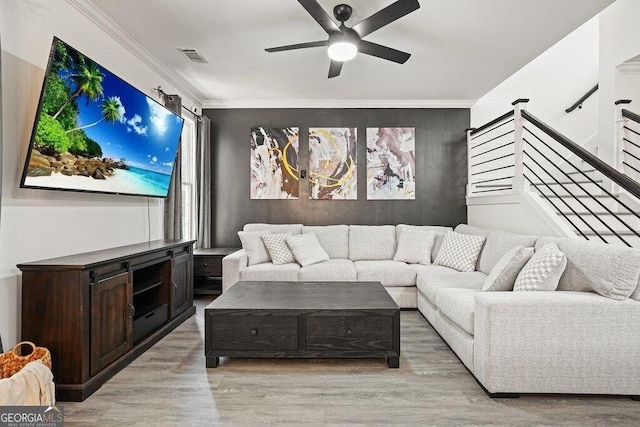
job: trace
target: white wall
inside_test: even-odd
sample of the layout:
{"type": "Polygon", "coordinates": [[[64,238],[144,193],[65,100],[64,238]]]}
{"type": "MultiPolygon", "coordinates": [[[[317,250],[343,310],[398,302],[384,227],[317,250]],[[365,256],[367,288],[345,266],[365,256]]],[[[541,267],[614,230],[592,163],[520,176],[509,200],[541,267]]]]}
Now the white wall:
{"type": "MultiPolygon", "coordinates": [[[[600,155],[606,162],[612,162],[614,149],[616,109],[614,103],[618,95],[616,88],[617,67],[624,62],[640,54],[640,26],[637,22],[640,18],[640,0],[618,0],[600,13],[600,61],[599,65],[600,81],[599,126],[600,155]]],[[[640,99],[630,105],[628,108],[636,112],[640,111],[640,99]]]]}
{"type": "Polygon", "coordinates": [[[565,109],[569,107],[598,82],[598,67],[599,53],[598,48],[599,18],[596,16],[568,35],[478,100],[471,108],[471,126],[477,127],[512,109],[511,103],[518,98],[530,98],[527,110],[578,143],[584,143],[597,132],[597,122],[599,91],[584,103],[582,108],[566,114],[565,109]]]}
{"type": "MultiPolygon", "coordinates": [[[[132,54],[98,28],[88,19],[63,0],[0,0],[0,25],[2,49],[3,121],[2,201],[0,221],[0,333],[6,349],[19,340],[21,310],[20,273],[15,264],[41,259],[142,242],[162,237],[162,200],[138,197],[45,191],[19,188],[20,180],[52,39],[56,35],[150,96],[156,96],[151,89],[160,85],[169,93],[180,93],[132,54]]],[[[182,99],[189,106],[190,99],[182,99]]]]}

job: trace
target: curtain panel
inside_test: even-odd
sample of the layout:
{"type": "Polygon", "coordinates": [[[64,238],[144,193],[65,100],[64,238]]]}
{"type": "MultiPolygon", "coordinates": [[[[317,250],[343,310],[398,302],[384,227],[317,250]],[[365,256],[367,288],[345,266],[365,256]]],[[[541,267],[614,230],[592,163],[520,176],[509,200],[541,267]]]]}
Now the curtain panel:
{"type": "MultiPolygon", "coordinates": [[[[164,202],[164,239],[183,239],[182,218],[182,180],[181,176],[182,162],[182,147],[179,145],[176,158],[169,190],[168,195],[164,202]]],[[[180,116],[182,107],[181,98],[177,95],[169,95],[165,94],[163,97],[164,105],[170,110],[180,116]]]]}
{"type": "Polygon", "coordinates": [[[196,159],[196,198],[195,203],[197,211],[197,238],[196,247],[201,248],[210,248],[212,237],[212,206],[213,192],[211,166],[211,138],[210,140],[211,128],[210,119],[206,116],[202,116],[197,122],[196,159]]]}

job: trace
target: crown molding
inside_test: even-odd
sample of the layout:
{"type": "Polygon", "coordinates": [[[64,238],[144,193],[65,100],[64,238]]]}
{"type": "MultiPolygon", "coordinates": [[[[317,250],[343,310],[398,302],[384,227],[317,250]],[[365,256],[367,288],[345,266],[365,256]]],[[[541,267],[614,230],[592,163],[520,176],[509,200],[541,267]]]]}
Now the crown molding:
{"type": "Polygon", "coordinates": [[[64,0],[86,17],[115,41],[134,55],[147,66],[172,85],[177,89],[183,93],[183,96],[188,96],[193,102],[202,104],[202,100],[190,84],[181,79],[177,79],[170,71],[125,31],[98,8],[89,0],[64,0]]]}
{"type": "Polygon", "coordinates": [[[265,108],[380,108],[469,108],[477,101],[473,100],[331,100],[309,99],[259,99],[255,100],[205,100],[202,108],[217,109],[265,108]]]}

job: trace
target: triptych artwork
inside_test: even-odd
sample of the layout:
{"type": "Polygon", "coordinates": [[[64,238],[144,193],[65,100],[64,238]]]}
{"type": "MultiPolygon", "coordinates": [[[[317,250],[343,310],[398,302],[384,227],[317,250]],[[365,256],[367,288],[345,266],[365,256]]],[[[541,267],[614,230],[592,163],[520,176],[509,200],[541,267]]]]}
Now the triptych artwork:
{"type": "MultiPolygon", "coordinates": [[[[415,200],[415,128],[366,128],[366,180],[367,200],[415,200]]],[[[309,156],[308,176],[309,188],[309,198],[317,200],[357,200],[357,149],[358,137],[356,128],[309,128],[308,138],[309,156]]],[[[251,128],[251,199],[297,199],[299,195],[299,184],[300,180],[298,167],[299,139],[299,127],[282,128],[264,127],[251,128]]]]}

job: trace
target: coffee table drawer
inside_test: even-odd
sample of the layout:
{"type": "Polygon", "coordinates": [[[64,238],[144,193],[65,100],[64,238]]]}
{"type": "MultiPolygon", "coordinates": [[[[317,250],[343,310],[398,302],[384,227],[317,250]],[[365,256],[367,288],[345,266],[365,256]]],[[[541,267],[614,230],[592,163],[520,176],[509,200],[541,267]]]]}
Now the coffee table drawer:
{"type": "Polygon", "coordinates": [[[371,315],[309,315],[306,319],[306,341],[305,345],[307,350],[377,350],[393,348],[393,316],[371,315]]]}
{"type": "Polygon", "coordinates": [[[298,350],[298,316],[291,316],[225,315],[214,315],[210,319],[211,348],[219,350],[298,350]]]}

